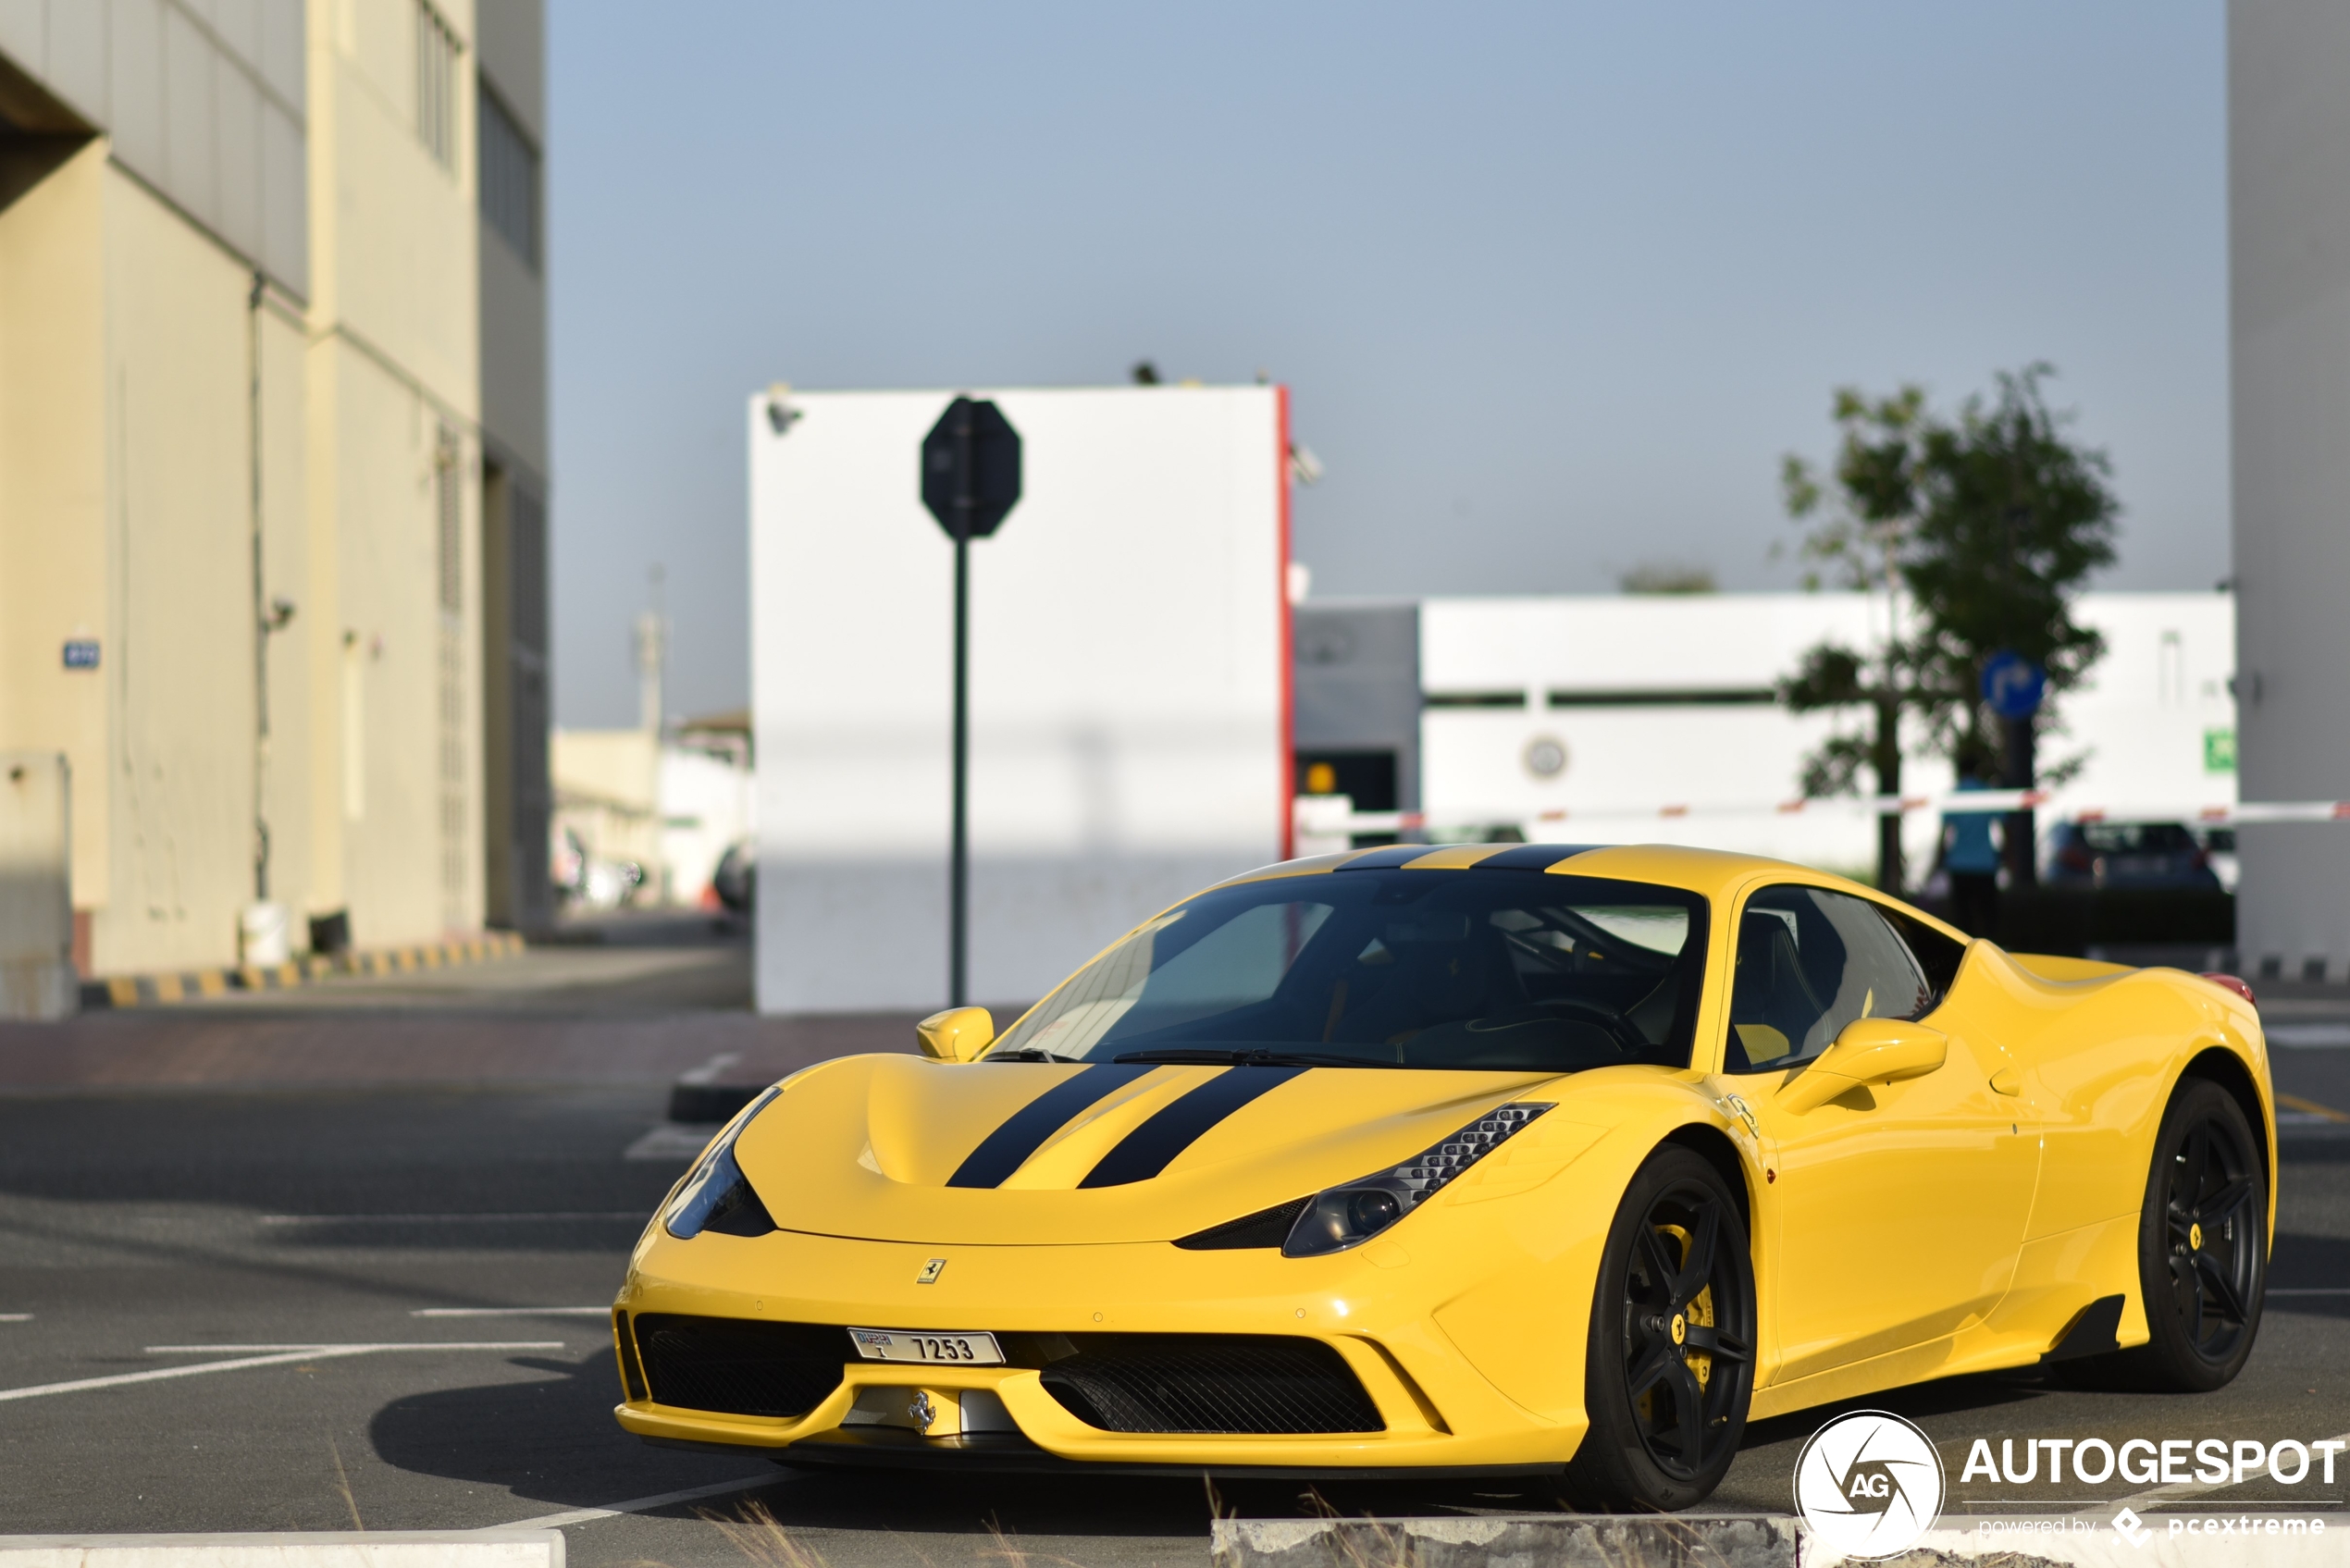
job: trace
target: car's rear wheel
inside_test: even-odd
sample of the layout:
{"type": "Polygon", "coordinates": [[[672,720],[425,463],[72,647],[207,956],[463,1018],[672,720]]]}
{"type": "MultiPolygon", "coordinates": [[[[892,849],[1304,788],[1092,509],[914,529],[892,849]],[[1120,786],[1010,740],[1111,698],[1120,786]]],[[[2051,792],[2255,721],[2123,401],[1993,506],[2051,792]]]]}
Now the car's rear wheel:
{"type": "Polygon", "coordinates": [[[2189,1079],[2173,1097],[2158,1131],[2141,1222],[2139,1263],[2150,1336],[2147,1345],[2116,1358],[2116,1368],[2140,1388],[2207,1392],[2231,1382],[2249,1356],[2257,1330],[2265,1290],[2268,1207],[2261,1148],[2238,1102],[2216,1082],[2189,1079]]]}
{"type": "Polygon", "coordinates": [[[1594,1296],[1586,1366],[1587,1435],[1567,1471],[1567,1491],[1578,1505],[1621,1511],[1676,1510],[1693,1505],[1713,1491],[1736,1454],[1747,1414],[1752,1384],[1755,1306],[1746,1222],[1731,1187],[1711,1163],[1690,1149],[1669,1145],[1651,1155],[1631,1180],[1607,1238],[1594,1296]]]}

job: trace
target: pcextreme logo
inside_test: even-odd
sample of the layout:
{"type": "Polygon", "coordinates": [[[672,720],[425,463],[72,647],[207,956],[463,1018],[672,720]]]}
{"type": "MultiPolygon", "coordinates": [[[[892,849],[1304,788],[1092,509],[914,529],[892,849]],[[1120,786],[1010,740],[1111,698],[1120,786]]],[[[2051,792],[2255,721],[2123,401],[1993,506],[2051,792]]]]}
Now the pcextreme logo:
{"type": "Polygon", "coordinates": [[[1888,1412],[1862,1411],[1837,1417],[1820,1427],[1806,1443],[1795,1465],[1794,1507],[1822,1546],[1850,1559],[1874,1560],[1897,1556],[1914,1545],[1936,1522],[1945,1496],[1945,1472],[1933,1444],[1916,1426],[1888,1412]]]}

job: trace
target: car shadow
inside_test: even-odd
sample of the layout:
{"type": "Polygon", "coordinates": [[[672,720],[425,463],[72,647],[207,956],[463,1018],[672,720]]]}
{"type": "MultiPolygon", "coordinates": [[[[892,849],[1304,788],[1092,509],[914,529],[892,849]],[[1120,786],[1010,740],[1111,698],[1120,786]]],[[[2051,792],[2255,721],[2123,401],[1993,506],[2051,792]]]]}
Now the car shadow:
{"type": "MultiPolygon", "coordinates": [[[[1381,1484],[1123,1476],[1115,1474],[933,1475],[910,1488],[902,1472],[776,1465],[771,1485],[648,1511],[656,1514],[746,1518],[754,1504],[784,1527],[1043,1536],[1105,1533],[1203,1538],[1217,1512],[1245,1517],[1380,1516],[1487,1512],[1551,1512],[1563,1507],[1549,1479],[1381,1484]]],[[[501,1489],[555,1509],[596,1506],[759,1475],[761,1458],[651,1447],[621,1430],[611,1414],[621,1395],[611,1355],[592,1352],[580,1358],[518,1357],[508,1363],[546,1376],[405,1395],[378,1409],[367,1429],[377,1457],[397,1469],[501,1489]]]]}

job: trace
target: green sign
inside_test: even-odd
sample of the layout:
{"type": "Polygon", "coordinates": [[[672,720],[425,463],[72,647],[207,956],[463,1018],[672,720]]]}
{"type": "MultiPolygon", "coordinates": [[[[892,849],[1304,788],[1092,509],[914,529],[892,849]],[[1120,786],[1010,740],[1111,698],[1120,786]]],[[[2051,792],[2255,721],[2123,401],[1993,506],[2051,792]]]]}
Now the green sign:
{"type": "Polygon", "coordinates": [[[2207,772],[2233,772],[2236,769],[2236,736],[2232,728],[2206,729],[2203,737],[2204,766],[2207,772]]]}

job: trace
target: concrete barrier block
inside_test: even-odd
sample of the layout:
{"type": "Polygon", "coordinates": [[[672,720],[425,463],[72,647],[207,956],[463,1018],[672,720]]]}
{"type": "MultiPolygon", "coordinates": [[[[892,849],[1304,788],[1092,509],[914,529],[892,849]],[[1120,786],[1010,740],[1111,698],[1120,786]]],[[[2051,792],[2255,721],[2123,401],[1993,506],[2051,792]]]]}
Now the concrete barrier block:
{"type": "Polygon", "coordinates": [[[1384,1519],[1216,1520],[1211,1549],[1218,1568],[1798,1568],[1798,1535],[1794,1520],[1769,1514],[1691,1514],[1666,1516],[1527,1514],[1384,1519]]]}
{"type": "Polygon", "coordinates": [[[0,1568],[564,1568],[564,1537],[560,1530],[39,1536],[0,1537],[0,1568]]]}

